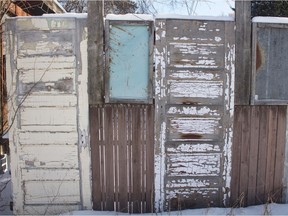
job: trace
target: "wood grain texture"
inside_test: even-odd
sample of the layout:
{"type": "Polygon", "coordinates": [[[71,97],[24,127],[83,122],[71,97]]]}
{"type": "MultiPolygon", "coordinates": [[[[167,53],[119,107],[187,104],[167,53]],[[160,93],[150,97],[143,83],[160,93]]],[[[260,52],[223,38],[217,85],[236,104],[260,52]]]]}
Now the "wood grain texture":
{"type": "Polygon", "coordinates": [[[251,56],[252,50],[251,43],[252,45],[251,32],[251,1],[240,0],[235,2],[235,6],[236,12],[235,11],[236,29],[236,53],[237,59],[236,57],[235,86],[235,105],[249,105],[250,101],[250,81],[252,68],[251,67],[251,56]],[[245,88],[242,87],[245,86],[245,88]]]}
{"type": "Polygon", "coordinates": [[[156,210],[176,210],[180,208],[191,208],[209,206],[225,205],[228,200],[223,189],[230,187],[229,178],[230,172],[227,168],[230,148],[232,141],[229,131],[232,124],[233,106],[230,99],[233,95],[233,91],[235,46],[233,30],[234,22],[228,22],[196,20],[158,19],[156,23],[156,90],[155,94],[156,114],[155,130],[157,130],[155,148],[155,198],[156,210]],[[192,176],[200,181],[185,181],[192,176]],[[205,184],[202,182],[209,177],[205,184]],[[214,186],[216,181],[218,185],[214,186]]]}
{"type": "Polygon", "coordinates": [[[248,205],[263,204],[273,200],[274,201],[281,202],[283,185],[282,181],[283,177],[284,153],[286,134],[286,106],[236,106],[235,112],[233,154],[231,200],[231,205],[239,206],[248,205]]]}
{"type": "Polygon", "coordinates": [[[101,104],[103,103],[104,89],[104,81],[103,77],[104,71],[104,59],[103,55],[104,33],[103,14],[102,10],[103,6],[101,1],[88,1],[88,19],[87,23],[88,29],[88,85],[89,103],[90,105],[101,104]]]}
{"type": "Polygon", "coordinates": [[[92,115],[96,116],[91,119],[91,121],[99,121],[89,124],[93,127],[92,131],[99,130],[99,140],[93,137],[91,145],[99,146],[101,150],[99,152],[93,147],[92,152],[92,166],[93,172],[93,188],[95,188],[93,195],[94,208],[99,208],[100,210],[142,213],[153,211],[152,207],[153,199],[153,189],[154,175],[153,171],[154,157],[154,108],[152,105],[108,104],[103,106],[99,105],[91,109],[99,110],[97,112],[93,111],[92,115]]]}

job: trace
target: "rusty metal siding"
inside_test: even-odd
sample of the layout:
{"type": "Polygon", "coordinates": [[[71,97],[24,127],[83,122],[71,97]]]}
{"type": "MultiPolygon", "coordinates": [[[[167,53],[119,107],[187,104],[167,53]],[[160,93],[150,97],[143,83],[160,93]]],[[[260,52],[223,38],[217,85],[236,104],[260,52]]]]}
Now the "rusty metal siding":
{"type": "Polygon", "coordinates": [[[85,124],[81,123],[89,113],[83,114],[83,102],[89,103],[83,96],[83,90],[87,84],[87,79],[83,81],[82,74],[86,76],[85,71],[85,60],[81,59],[83,51],[87,52],[87,46],[83,46],[87,36],[84,22],[78,19],[64,18],[20,18],[7,21],[7,40],[6,48],[12,51],[8,53],[7,77],[7,83],[10,100],[9,105],[9,121],[11,125],[10,136],[11,159],[14,203],[14,214],[56,214],[66,211],[77,209],[83,204],[83,198],[81,192],[84,183],[80,180],[83,173],[79,162],[80,154],[78,144],[81,140],[81,147],[87,145],[85,138],[85,124]]]}
{"type": "Polygon", "coordinates": [[[193,20],[157,19],[156,24],[156,90],[155,94],[156,114],[155,172],[156,177],[155,184],[155,199],[157,210],[186,208],[197,207],[220,206],[227,204],[229,195],[231,158],[232,121],[233,111],[235,45],[234,40],[234,22],[193,20]]]}

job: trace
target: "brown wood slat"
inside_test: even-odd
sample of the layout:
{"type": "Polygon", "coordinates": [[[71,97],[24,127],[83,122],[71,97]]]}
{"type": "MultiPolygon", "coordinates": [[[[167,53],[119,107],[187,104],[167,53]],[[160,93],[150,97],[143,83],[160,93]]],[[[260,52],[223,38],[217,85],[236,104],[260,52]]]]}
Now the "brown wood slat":
{"type": "Polygon", "coordinates": [[[247,204],[250,205],[254,205],[255,203],[256,186],[257,180],[257,168],[258,156],[259,136],[259,115],[260,115],[258,106],[253,106],[251,109],[251,116],[250,123],[251,127],[250,130],[251,135],[250,144],[249,167],[248,191],[247,198],[248,199],[247,204]]]}
{"type": "Polygon", "coordinates": [[[152,105],[135,105],[107,104],[103,106],[97,106],[90,114],[91,136],[91,145],[93,185],[93,205],[95,210],[100,210],[119,211],[133,213],[150,212],[153,201],[152,192],[154,177],[153,179],[154,163],[154,109],[152,105]]]}
{"type": "Polygon", "coordinates": [[[112,113],[113,109],[111,105],[107,105],[105,108],[105,120],[104,124],[105,132],[105,163],[106,183],[106,207],[105,209],[109,210],[114,209],[114,181],[113,162],[114,164],[113,157],[113,144],[112,140],[113,136],[112,129],[112,113]]]}
{"type": "Polygon", "coordinates": [[[90,123],[90,132],[91,146],[91,150],[93,153],[93,157],[91,157],[92,169],[92,189],[93,209],[96,210],[101,210],[101,203],[102,199],[101,194],[102,194],[101,189],[98,184],[100,181],[100,162],[99,141],[99,125],[100,127],[98,109],[97,107],[90,107],[89,109],[90,123]]]}
{"type": "Polygon", "coordinates": [[[146,212],[150,212],[153,213],[153,203],[154,199],[153,198],[154,194],[153,190],[154,180],[154,109],[153,105],[149,105],[147,108],[146,131],[146,212]]]}
{"type": "Polygon", "coordinates": [[[274,191],[273,198],[272,196],[274,202],[281,202],[282,196],[282,192],[283,184],[282,184],[284,165],[285,155],[285,151],[286,131],[286,124],[287,106],[279,106],[278,110],[277,129],[277,144],[276,148],[275,165],[275,166],[274,186],[273,187],[274,191]]]}
{"type": "Polygon", "coordinates": [[[241,155],[241,160],[240,175],[240,179],[239,192],[244,195],[244,198],[242,204],[246,205],[247,204],[248,184],[249,164],[249,153],[250,133],[250,111],[249,107],[244,107],[243,110],[243,115],[242,132],[242,136],[241,155]]]}
{"type": "Polygon", "coordinates": [[[113,144],[114,160],[114,177],[115,175],[114,183],[115,189],[114,193],[115,199],[115,210],[118,211],[119,211],[120,207],[119,206],[119,168],[119,155],[118,150],[119,145],[118,128],[118,104],[114,105],[113,106],[113,144]]]}
{"type": "Polygon", "coordinates": [[[240,173],[241,148],[242,142],[242,124],[243,120],[242,107],[237,106],[235,107],[234,122],[234,130],[233,143],[233,147],[232,151],[233,153],[232,161],[232,165],[231,194],[231,205],[233,206],[237,205],[238,199],[240,194],[239,193],[240,173]]]}
{"type": "Polygon", "coordinates": [[[128,182],[127,175],[127,115],[127,109],[122,105],[121,104],[118,108],[119,120],[119,211],[124,212],[128,212],[128,189],[127,180],[128,182]]]}
{"type": "MultiPolygon", "coordinates": [[[[105,150],[104,145],[105,147],[104,132],[104,118],[104,108],[103,106],[99,106],[98,110],[99,118],[100,130],[99,134],[100,140],[99,138],[100,156],[100,179],[101,195],[101,208],[103,211],[106,204],[105,199],[106,201],[106,191],[105,184],[106,186],[105,175],[105,163],[104,158],[105,154],[105,150]]],[[[97,186],[99,186],[98,184],[97,186]]]]}
{"type": "Polygon", "coordinates": [[[146,185],[145,176],[145,172],[146,166],[145,162],[146,154],[145,135],[146,119],[145,113],[146,109],[146,107],[145,105],[141,105],[140,107],[141,119],[141,131],[140,129],[141,136],[140,134],[141,142],[141,181],[141,213],[146,212],[145,197],[145,189],[146,185]]]}
{"type": "Polygon", "coordinates": [[[241,194],[241,191],[248,189],[247,205],[250,205],[266,203],[267,201],[280,202],[282,195],[282,184],[286,135],[286,120],[287,110],[286,106],[235,106],[234,133],[233,145],[232,168],[231,202],[235,202],[241,194]],[[250,132],[250,142],[246,136],[247,131],[243,131],[245,126],[250,132]],[[249,175],[247,176],[247,166],[245,154],[247,154],[249,160],[248,164],[249,170],[249,175]],[[246,116],[249,111],[251,113],[250,118],[246,116]],[[249,153],[246,149],[248,141],[249,153]],[[238,192],[237,187],[241,187],[238,192]],[[241,145],[241,154],[239,149],[241,145]],[[250,127],[248,122],[250,122],[250,127]]]}
{"type": "Polygon", "coordinates": [[[273,193],[274,178],[275,172],[274,173],[275,163],[276,144],[277,138],[277,123],[278,107],[276,106],[270,106],[269,109],[269,116],[268,125],[269,129],[267,144],[267,156],[266,161],[267,159],[266,168],[265,189],[265,198],[266,202],[268,201],[273,193]]]}
{"type": "Polygon", "coordinates": [[[139,134],[139,130],[141,130],[140,107],[139,105],[132,107],[132,159],[133,179],[133,192],[132,196],[133,206],[133,213],[141,213],[141,146],[139,145],[141,142],[139,134]]]}
{"type": "Polygon", "coordinates": [[[266,107],[262,106],[260,108],[260,118],[259,139],[259,144],[258,161],[259,167],[258,165],[257,179],[256,200],[256,204],[261,204],[266,202],[265,197],[265,185],[266,169],[266,165],[267,159],[266,161],[267,153],[267,144],[268,136],[267,138],[269,128],[268,125],[269,124],[268,119],[269,115],[269,111],[266,107]]]}

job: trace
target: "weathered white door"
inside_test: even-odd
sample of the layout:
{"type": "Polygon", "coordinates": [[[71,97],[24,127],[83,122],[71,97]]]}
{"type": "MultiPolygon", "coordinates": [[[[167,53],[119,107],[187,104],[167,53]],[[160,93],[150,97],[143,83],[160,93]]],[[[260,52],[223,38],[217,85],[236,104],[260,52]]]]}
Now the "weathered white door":
{"type": "Polygon", "coordinates": [[[157,210],[200,207],[221,206],[226,204],[229,193],[230,183],[232,132],[234,81],[234,62],[235,54],[234,31],[234,22],[230,20],[193,20],[167,19],[156,19],[156,93],[155,91],[156,117],[155,172],[155,198],[157,210]]]}

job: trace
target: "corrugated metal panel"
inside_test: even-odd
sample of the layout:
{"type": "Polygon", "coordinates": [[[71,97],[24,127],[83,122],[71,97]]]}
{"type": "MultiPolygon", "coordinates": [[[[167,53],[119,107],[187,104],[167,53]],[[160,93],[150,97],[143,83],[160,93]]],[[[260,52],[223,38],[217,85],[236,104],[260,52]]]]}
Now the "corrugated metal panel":
{"type": "Polygon", "coordinates": [[[232,130],[234,74],[235,47],[234,38],[234,22],[229,22],[190,20],[169,20],[156,20],[156,94],[155,98],[156,108],[156,131],[161,132],[156,137],[156,168],[156,180],[155,184],[156,192],[156,206],[161,210],[162,206],[167,209],[173,209],[197,207],[221,206],[226,204],[230,185],[231,147],[232,130]]]}

